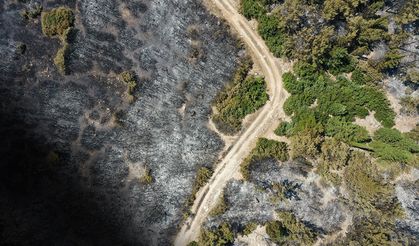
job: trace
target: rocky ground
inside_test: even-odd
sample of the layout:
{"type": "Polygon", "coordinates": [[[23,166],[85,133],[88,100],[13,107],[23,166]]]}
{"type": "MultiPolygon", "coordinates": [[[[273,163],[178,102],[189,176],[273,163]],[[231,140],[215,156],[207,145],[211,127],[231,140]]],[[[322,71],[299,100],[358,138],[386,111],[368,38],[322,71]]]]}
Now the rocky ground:
{"type": "Polygon", "coordinates": [[[8,0],[0,2],[0,110],[1,152],[0,181],[0,240],[7,245],[168,245],[182,217],[182,210],[191,191],[196,171],[200,166],[212,166],[224,144],[207,126],[211,102],[233,73],[238,57],[237,41],[230,37],[224,24],[208,13],[199,1],[191,0],[145,0],[131,1],[121,0],[23,1],[8,0]],[[64,5],[73,9],[76,16],[75,27],[76,31],[70,38],[69,75],[61,76],[53,64],[53,59],[59,46],[59,40],[42,35],[40,17],[26,20],[19,14],[25,9],[31,9],[37,2],[47,9],[64,5]],[[135,71],[140,81],[134,95],[137,99],[130,105],[124,96],[124,89],[116,75],[127,70],[135,71]],[[150,185],[140,182],[145,170],[150,170],[153,181],[150,185]],[[27,46],[23,54],[18,50],[23,44],[27,46]]]}

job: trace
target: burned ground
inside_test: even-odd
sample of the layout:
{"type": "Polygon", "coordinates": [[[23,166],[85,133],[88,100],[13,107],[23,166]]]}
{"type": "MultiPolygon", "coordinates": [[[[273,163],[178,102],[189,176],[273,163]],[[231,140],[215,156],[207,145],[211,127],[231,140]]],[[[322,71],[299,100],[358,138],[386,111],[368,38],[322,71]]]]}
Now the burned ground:
{"type": "Polygon", "coordinates": [[[176,231],[197,170],[201,166],[212,166],[224,144],[207,126],[212,99],[230,78],[238,60],[237,41],[230,37],[224,24],[206,12],[199,1],[189,0],[157,1],[112,1],[108,0],[52,1],[10,1],[0,3],[0,41],[1,147],[2,159],[1,163],[0,240],[9,245],[144,245],[168,245],[176,231]],[[40,19],[25,19],[19,13],[35,3],[41,3],[45,9],[66,5],[75,12],[75,31],[71,33],[68,65],[69,75],[62,77],[54,66],[53,58],[60,45],[59,40],[42,35],[40,19]],[[118,74],[128,70],[136,71],[139,81],[134,94],[136,101],[130,105],[124,98],[124,88],[118,80],[118,74]],[[149,169],[153,180],[151,184],[145,184],[134,170],[137,165],[149,169]],[[189,26],[195,26],[199,35],[192,41],[187,32],[189,26]],[[18,52],[23,43],[26,47],[25,52],[18,52]],[[191,51],[200,53],[195,57],[190,57],[191,51]],[[185,104],[185,111],[179,110],[185,104]]]}

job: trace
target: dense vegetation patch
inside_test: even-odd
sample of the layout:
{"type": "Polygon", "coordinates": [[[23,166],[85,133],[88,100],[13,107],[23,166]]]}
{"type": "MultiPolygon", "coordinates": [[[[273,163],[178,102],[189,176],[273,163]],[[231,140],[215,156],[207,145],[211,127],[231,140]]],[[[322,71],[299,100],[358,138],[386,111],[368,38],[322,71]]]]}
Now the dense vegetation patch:
{"type": "Polygon", "coordinates": [[[68,73],[66,64],[68,57],[69,51],[68,36],[70,33],[74,24],[74,16],[72,10],[68,8],[64,7],[58,7],[60,8],[55,8],[49,11],[42,12],[41,22],[42,24],[42,30],[45,35],[51,37],[58,36],[61,41],[61,48],[58,50],[54,59],[54,63],[60,73],[60,74],[64,75],[68,73]]]}
{"type": "Polygon", "coordinates": [[[270,140],[265,138],[260,138],[257,143],[255,148],[251,152],[249,156],[241,164],[240,169],[244,179],[249,179],[250,177],[249,167],[252,162],[263,159],[268,158],[274,158],[280,161],[287,161],[289,157],[288,154],[288,145],[284,142],[279,142],[274,140],[270,140]]]}
{"type": "Polygon", "coordinates": [[[242,61],[240,66],[236,72],[231,85],[227,86],[225,90],[218,95],[215,101],[215,106],[217,110],[216,114],[213,115],[214,122],[219,130],[228,134],[233,134],[237,132],[241,129],[241,122],[246,115],[254,112],[265,104],[268,99],[268,96],[266,92],[266,83],[262,77],[254,76],[247,76],[252,66],[252,63],[250,59],[246,59],[242,61]]]}
{"type": "Polygon", "coordinates": [[[369,145],[373,150],[376,156],[383,160],[402,163],[411,164],[415,166],[419,166],[419,162],[417,154],[419,151],[419,146],[413,139],[409,138],[407,134],[403,134],[396,129],[382,128],[374,133],[373,141],[369,145]]]}
{"type": "Polygon", "coordinates": [[[73,26],[74,22],[74,16],[72,10],[68,8],[64,7],[58,7],[42,13],[42,30],[45,35],[51,37],[57,35],[61,36],[65,33],[67,29],[73,26]]]}

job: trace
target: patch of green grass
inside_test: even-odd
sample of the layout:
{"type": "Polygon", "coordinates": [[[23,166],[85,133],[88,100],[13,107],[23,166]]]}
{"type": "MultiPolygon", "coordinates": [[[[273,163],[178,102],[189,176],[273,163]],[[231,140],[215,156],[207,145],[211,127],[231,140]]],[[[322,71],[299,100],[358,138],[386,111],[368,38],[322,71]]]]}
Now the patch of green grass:
{"type": "Polygon", "coordinates": [[[60,7],[49,10],[51,11],[46,11],[42,12],[42,31],[46,36],[51,37],[57,35],[61,36],[65,33],[67,29],[73,26],[74,22],[74,16],[72,10],[66,7],[60,7]]]}
{"type": "Polygon", "coordinates": [[[257,143],[255,148],[251,152],[247,158],[241,163],[240,168],[242,175],[247,181],[250,177],[249,167],[252,162],[263,159],[271,157],[276,159],[279,161],[287,161],[289,157],[288,152],[288,145],[284,142],[279,142],[274,140],[270,140],[265,138],[260,138],[257,143]]]}
{"type": "Polygon", "coordinates": [[[262,77],[250,76],[246,76],[251,67],[251,61],[244,61],[236,72],[233,83],[222,92],[218,96],[215,101],[215,106],[218,112],[213,115],[214,122],[219,130],[228,134],[233,134],[237,132],[241,129],[241,123],[245,116],[254,112],[265,104],[268,99],[268,95],[266,92],[266,85],[265,81],[262,77]]]}

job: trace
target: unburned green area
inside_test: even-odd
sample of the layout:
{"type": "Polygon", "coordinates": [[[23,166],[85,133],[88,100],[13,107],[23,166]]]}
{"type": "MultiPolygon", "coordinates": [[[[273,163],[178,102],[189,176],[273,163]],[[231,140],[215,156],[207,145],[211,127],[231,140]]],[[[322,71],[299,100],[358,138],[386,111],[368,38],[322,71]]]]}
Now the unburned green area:
{"type": "Polygon", "coordinates": [[[53,8],[49,11],[42,12],[41,18],[42,28],[43,33],[47,36],[50,37],[58,36],[61,42],[62,47],[58,50],[54,59],[54,63],[60,73],[60,74],[64,75],[68,73],[67,63],[69,52],[68,36],[72,30],[74,23],[74,15],[71,9],[64,7],[53,8]]]}
{"type": "Polygon", "coordinates": [[[266,91],[266,84],[264,79],[258,76],[248,75],[249,72],[252,66],[252,62],[249,58],[245,58],[241,63],[230,85],[227,86],[217,97],[215,101],[215,106],[217,111],[213,116],[213,120],[219,130],[228,134],[233,134],[239,131],[242,125],[242,121],[246,115],[254,112],[265,104],[269,97],[266,91]]]}

